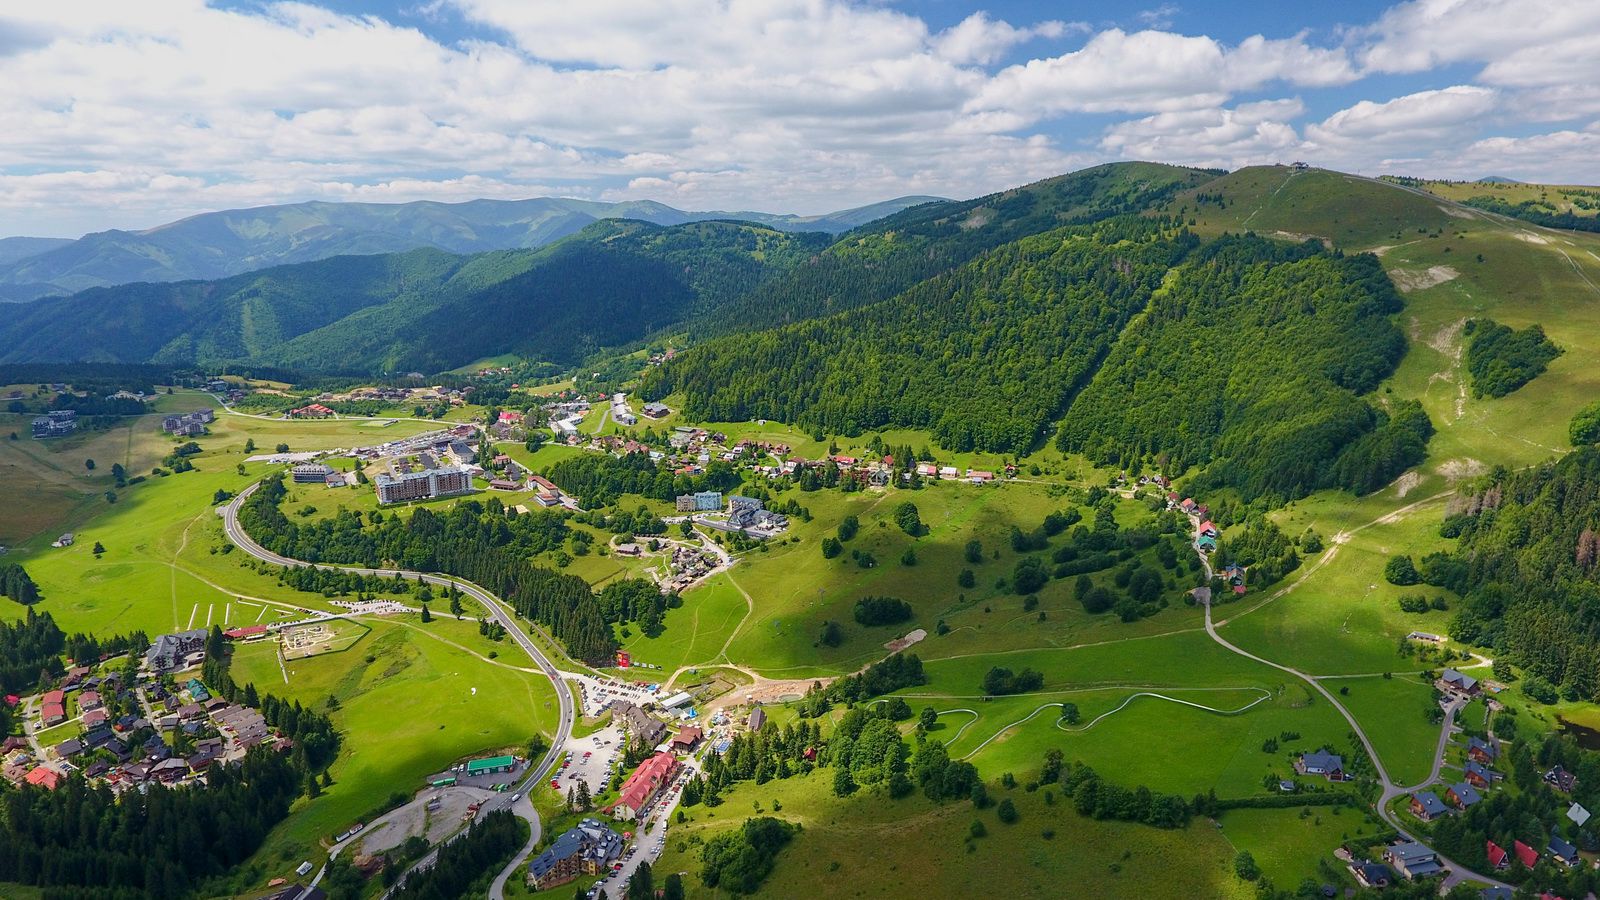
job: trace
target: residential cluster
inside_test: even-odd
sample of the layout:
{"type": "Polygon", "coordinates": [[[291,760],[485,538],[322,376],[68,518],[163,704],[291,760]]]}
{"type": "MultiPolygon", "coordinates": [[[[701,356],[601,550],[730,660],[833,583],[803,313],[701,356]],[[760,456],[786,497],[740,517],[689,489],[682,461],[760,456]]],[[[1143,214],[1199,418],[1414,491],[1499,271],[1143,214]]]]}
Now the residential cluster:
{"type": "Polygon", "coordinates": [[[147,652],[144,665],[131,684],[118,669],[98,673],[86,665],[70,668],[58,686],[33,698],[6,698],[11,705],[38,711],[31,737],[9,737],[3,742],[1,775],[14,784],[26,783],[54,791],[74,771],[117,792],[143,789],[149,784],[202,783],[210,767],[239,759],[252,747],[265,743],[281,753],[293,749],[293,742],[270,728],[259,711],[212,695],[199,678],[179,674],[203,659],[204,629],[158,637],[147,652]],[[41,740],[42,731],[76,725],[74,736],[51,743],[41,740]]]}

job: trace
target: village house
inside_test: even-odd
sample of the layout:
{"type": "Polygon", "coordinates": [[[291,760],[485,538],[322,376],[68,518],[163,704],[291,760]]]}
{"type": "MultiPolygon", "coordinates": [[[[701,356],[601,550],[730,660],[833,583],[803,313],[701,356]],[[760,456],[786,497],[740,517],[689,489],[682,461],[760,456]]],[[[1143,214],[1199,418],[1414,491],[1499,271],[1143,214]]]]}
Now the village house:
{"type": "Polygon", "coordinates": [[[44,766],[39,766],[29,771],[25,777],[27,783],[44,789],[53,791],[61,785],[65,778],[60,773],[44,766]]]}
{"type": "Polygon", "coordinates": [[[1574,845],[1563,838],[1557,832],[1552,832],[1547,850],[1556,860],[1568,867],[1576,866],[1581,860],[1577,849],[1574,845]]]}
{"type": "Polygon", "coordinates": [[[1497,760],[1499,753],[1498,742],[1493,740],[1486,741],[1476,737],[1470,737],[1468,743],[1468,755],[1470,759],[1483,765],[1491,765],[1497,760]]]}
{"type": "Polygon", "coordinates": [[[1384,859],[1406,878],[1410,880],[1437,875],[1444,871],[1434,851],[1422,844],[1414,841],[1404,841],[1385,848],[1384,859]]]}
{"type": "Polygon", "coordinates": [[[1486,857],[1493,868],[1497,870],[1506,868],[1509,864],[1509,853],[1490,839],[1486,844],[1486,857]]]}
{"type": "Polygon", "coordinates": [[[1303,775],[1321,775],[1332,781],[1341,781],[1345,780],[1341,755],[1319,750],[1302,754],[1296,765],[1297,770],[1303,775]]]}
{"type": "Polygon", "coordinates": [[[1577,777],[1559,765],[1557,765],[1544,774],[1544,781],[1561,792],[1570,794],[1577,784],[1577,777]]]}
{"type": "Polygon", "coordinates": [[[747,721],[748,729],[752,732],[759,731],[766,721],[766,715],[764,709],[757,705],[750,713],[747,721]]]}
{"type": "Polygon", "coordinates": [[[703,734],[700,728],[693,726],[686,726],[678,731],[671,741],[670,748],[673,752],[686,753],[691,752],[701,739],[703,734]]]}
{"type": "Polygon", "coordinates": [[[1481,801],[1481,796],[1472,785],[1465,783],[1454,783],[1446,791],[1446,799],[1457,808],[1464,810],[1481,801]]]}
{"type": "Polygon", "coordinates": [[[1453,669],[1445,669],[1436,683],[1438,688],[1443,691],[1464,697],[1475,696],[1480,692],[1479,680],[1453,669]]]}
{"type": "Polygon", "coordinates": [[[1362,887],[1373,889],[1381,889],[1387,887],[1391,882],[1393,871],[1382,863],[1369,860],[1351,861],[1348,869],[1362,887]]]}
{"type": "Polygon", "coordinates": [[[1410,809],[1413,814],[1424,821],[1431,821],[1450,812],[1449,808],[1431,790],[1411,794],[1410,809]]]}
{"type": "Polygon", "coordinates": [[[1519,840],[1515,840],[1513,846],[1513,851],[1519,861],[1528,868],[1533,868],[1537,863],[1539,855],[1538,852],[1528,845],[1519,840]]]}
{"type": "Polygon", "coordinates": [[[1469,760],[1463,765],[1465,781],[1472,786],[1481,790],[1489,788],[1498,774],[1474,761],[1469,760]]]}

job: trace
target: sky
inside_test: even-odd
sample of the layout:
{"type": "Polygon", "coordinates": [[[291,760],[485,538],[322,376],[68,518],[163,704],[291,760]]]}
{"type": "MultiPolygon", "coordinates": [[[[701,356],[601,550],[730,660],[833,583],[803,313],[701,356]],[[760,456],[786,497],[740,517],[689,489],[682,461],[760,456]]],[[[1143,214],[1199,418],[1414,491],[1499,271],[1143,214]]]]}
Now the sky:
{"type": "Polygon", "coordinates": [[[567,196],[606,200],[652,199],[685,209],[818,213],[911,194],[967,198],[1112,160],[1141,159],[1223,168],[1297,160],[1348,171],[1470,179],[1491,175],[1555,183],[1600,183],[1600,1],[1472,0],[1122,3],[924,0],[317,0],[313,2],[54,0],[0,6],[0,234],[72,237],[91,231],[148,228],[202,211],[312,200],[388,202],[567,196]]]}

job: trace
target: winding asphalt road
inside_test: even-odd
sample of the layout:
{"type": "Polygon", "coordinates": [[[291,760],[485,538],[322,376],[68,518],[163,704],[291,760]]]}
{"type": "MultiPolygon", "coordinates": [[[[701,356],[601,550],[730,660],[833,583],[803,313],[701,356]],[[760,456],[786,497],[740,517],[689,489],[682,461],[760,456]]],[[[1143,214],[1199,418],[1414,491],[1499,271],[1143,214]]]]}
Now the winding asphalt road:
{"type": "MultiPolygon", "coordinates": [[[[1452,727],[1457,704],[1453,701],[1446,711],[1441,737],[1429,779],[1415,786],[1399,786],[1392,781],[1366,732],[1355,718],[1334,695],[1315,678],[1299,670],[1257,656],[1229,642],[1218,633],[1213,623],[1210,603],[1205,607],[1205,628],[1210,637],[1221,646],[1236,654],[1295,676],[1304,681],[1325,698],[1343,717],[1361,742],[1372,762],[1383,792],[1377,804],[1378,815],[1406,840],[1418,840],[1403,825],[1390,808],[1391,801],[1402,794],[1417,790],[1438,779],[1445,744],[1452,727]]],[[[1442,886],[1444,890],[1467,878],[1494,886],[1513,887],[1505,883],[1473,871],[1440,854],[1437,861],[1450,872],[1442,886]]]]}
{"type": "MultiPolygon", "coordinates": [[[[553,684],[560,707],[560,716],[555,738],[542,761],[531,769],[516,789],[519,799],[513,802],[507,793],[485,804],[479,811],[480,816],[497,809],[510,807],[513,813],[529,822],[531,829],[529,841],[497,877],[490,891],[491,900],[500,900],[506,880],[536,847],[541,836],[541,823],[530,797],[533,788],[545,779],[556,764],[570,736],[575,719],[574,703],[561,673],[530,638],[524,628],[501,600],[481,587],[461,579],[400,569],[373,569],[360,567],[314,564],[318,568],[389,577],[402,576],[441,586],[453,585],[478,601],[530,657],[553,684]]],[[[242,491],[220,510],[226,536],[239,548],[253,557],[277,565],[296,566],[309,564],[271,552],[254,541],[238,523],[238,510],[259,486],[259,482],[242,491]]],[[[411,871],[431,865],[436,849],[418,862],[411,871]]],[[[325,865],[311,884],[316,885],[326,870],[325,865]]],[[[342,845],[330,851],[330,858],[340,850],[342,845]]]]}

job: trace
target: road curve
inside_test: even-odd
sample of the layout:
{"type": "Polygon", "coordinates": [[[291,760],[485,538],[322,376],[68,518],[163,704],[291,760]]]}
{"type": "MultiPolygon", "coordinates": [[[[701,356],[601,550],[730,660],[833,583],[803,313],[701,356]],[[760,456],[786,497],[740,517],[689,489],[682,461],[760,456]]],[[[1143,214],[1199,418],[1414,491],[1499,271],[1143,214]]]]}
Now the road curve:
{"type": "MultiPolygon", "coordinates": [[[[550,748],[537,766],[532,767],[516,789],[521,798],[513,803],[506,796],[484,804],[478,815],[509,806],[516,815],[531,823],[530,840],[496,878],[490,892],[491,900],[500,900],[506,880],[537,845],[541,836],[541,823],[529,795],[554,767],[572,731],[576,713],[573,700],[561,673],[533,641],[503,602],[485,589],[463,579],[400,569],[383,569],[307,563],[271,552],[254,541],[238,523],[238,509],[261,486],[258,481],[239,493],[220,510],[226,535],[230,541],[252,557],[274,564],[288,566],[313,565],[317,568],[391,577],[402,576],[441,586],[454,585],[480,603],[530,657],[553,685],[560,708],[558,727],[550,748]]],[[[436,849],[412,868],[425,868],[434,857],[436,849]]],[[[330,853],[330,858],[342,848],[336,847],[330,853]]]]}
{"type": "MultiPolygon", "coordinates": [[[[1345,719],[1364,747],[1374,766],[1382,791],[1377,807],[1378,815],[1406,840],[1417,840],[1402,824],[1389,808],[1390,803],[1395,797],[1414,789],[1395,785],[1390,777],[1366,732],[1355,718],[1334,695],[1315,678],[1296,669],[1268,660],[1242,649],[1223,638],[1217,631],[1212,620],[1210,603],[1205,607],[1205,627],[1208,634],[1218,644],[1236,654],[1295,676],[1308,684],[1325,698],[1345,719]]],[[[1506,883],[1473,871],[1439,854],[1439,863],[1450,871],[1444,884],[1446,888],[1464,878],[1469,878],[1495,886],[1512,887],[1506,883]]],[[[1453,710],[1444,723],[1444,736],[1449,735],[1453,710]]],[[[1439,755],[1435,756],[1432,778],[1437,778],[1439,769],[1439,755]]],[[[1442,736],[1440,747],[1447,738],[1442,736]]]]}

